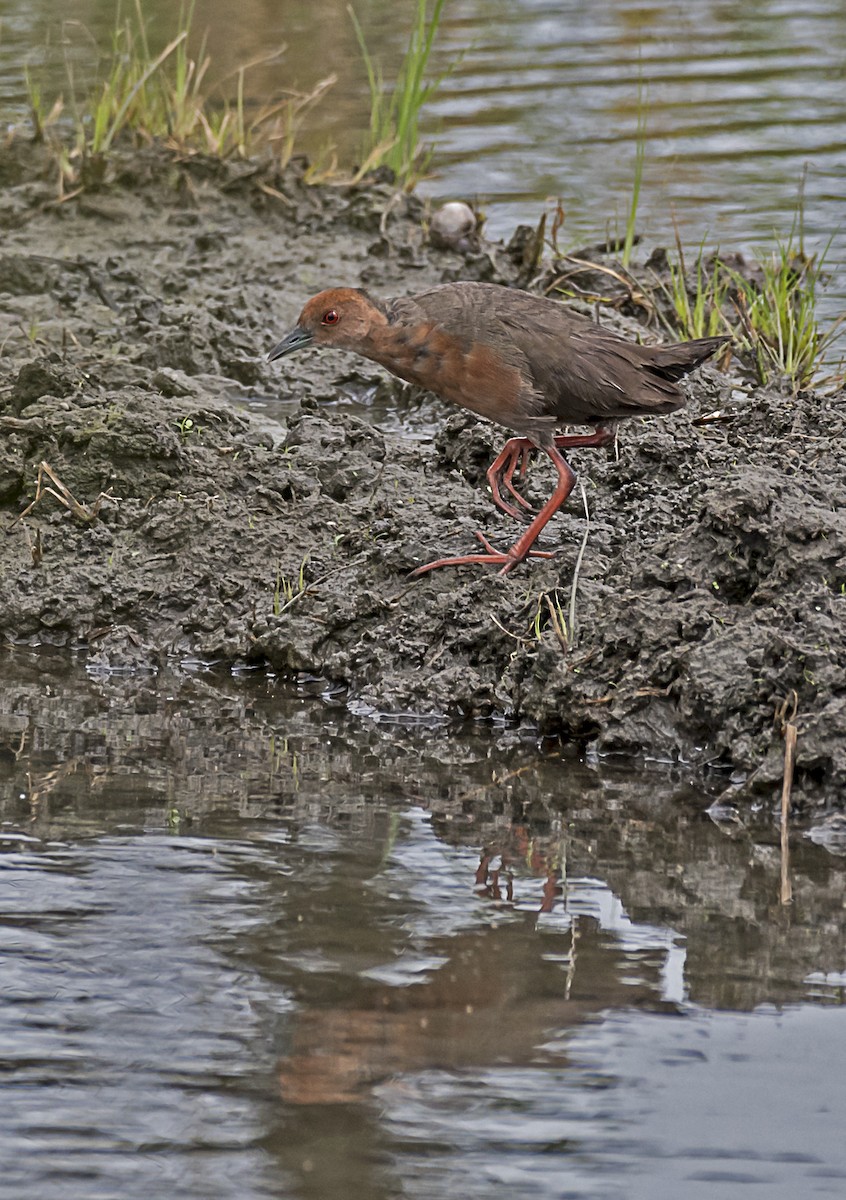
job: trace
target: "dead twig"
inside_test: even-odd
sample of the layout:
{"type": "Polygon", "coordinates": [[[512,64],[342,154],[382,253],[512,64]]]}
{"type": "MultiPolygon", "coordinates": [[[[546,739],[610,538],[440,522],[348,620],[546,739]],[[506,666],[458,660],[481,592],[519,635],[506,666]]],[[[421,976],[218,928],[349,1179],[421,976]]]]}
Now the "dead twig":
{"type": "Polygon", "coordinates": [[[295,208],[295,204],[291,199],[275,188],[260,181],[256,184],[262,192],[271,197],[280,201],[285,206],[290,209],[295,208]]]}
{"type": "Polygon", "coordinates": [[[792,887],[789,871],[789,822],[790,802],[795,762],[798,731],[795,721],[798,705],[798,698],[796,690],[792,690],[776,710],[776,716],[785,743],[783,781],[781,799],[780,855],[781,859],[780,902],[784,906],[792,901],[792,887]]]}
{"type": "Polygon", "coordinates": [[[672,685],[668,685],[664,687],[646,687],[635,690],[631,695],[635,698],[662,696],[667,697],[670,695],[672,685]]]}
{"type": "Polygon", "coordinates": [[[300,591],[296,593],[279,608],[277,616],[282,614],[307,595],[314,594],[315,589],[333,575],[356,566],[365,560],[370,552],[365,551],[354,559],[331,570],[314,580],[300,591]]]}
{"type": "Polygon", "coordinates": [[[655,305],[634,278],[627,273],[623,273],[606,265],[568,254],[556,265],[573,264],[574,269],[564,271],[545,287],[545,294],[565,287],[585,298],[616,307],[627,300],[643,309],[651,320],[655,312],[655,305]],[[595,271],[611,278],[620,284],[626,293],[622,296],[610,297],[600,295],[581,288],[573,278],[587,271],[595,271]]]}
{"type": "Polygon", "coordinates": [[[39,566],[43,560],[43,546],[41,532],[40,528],[36,532],[35,538],[33,539],[28,528],[24,523],[23,528],[34,566],[39,566]]]}
{"type": "Polygon", "coordinates": [[[727,422],[735,420],[740,415],[736,412],[729,412],[719,410],[698,416],[692,419],[692,424],[698,426],[719,422],[727,422]]]}
{"type": "Polygon", "coordinates": [[[500,631],[519,643],[525,645],[532,645],[533,639],[513,633],[502,624],[495,615],[491,614],[491,620],[500,630],[500,631]]]}
{"type": "Polygon", "coordinates": [[[610,703],[619,700],[628,700],[649,697],[668,697],[671,693],[672,683],[664,687],[647,687],[639,688],[631,692],[616,690],[609,692],[598,698],[588,698],[583,702],[587,705],[598,705],[610,703]]]}
{"type": "Polygon", "coordinates": [[[77,500],[46,461],[42,460],[39,464],[35,498],[9,525],[9,531],[33,510],[45,494],[53,496],[76,517],[85,523],[90,523],[96,519],[104,502],[117,499],[111,495],[111,489],[100,493],[91,506],[77,500]],[[44,484],[45,475],[51,484],[44,484]]]}
{"type": "Polygon", "coordinates": [[[587,545],[590,528],[590,514],[584,481],[579,480],[586,520],[585,530],[575,564],[572,581],[568,615],[569,631],[569,647],[575,646],[576,640],[576,607],[577,591],[580,572],[587,545]]]}
{"type": "Polygon", "coordinates": [[[380,219],[380,233],[383,238],[386,234],[387,223],[392,210],[399,204],[405,193],[405,189],[399,188],[393,193],[383,209],[380,219]]]}
{"type": "Polygon", "coordinates": [[[549,594],[545,594],[545,599],[551,623],[556,637],[565,653],[569,651],[570,647],[564,630],[562,630],[555,608],[550,598],[549,594]]]}

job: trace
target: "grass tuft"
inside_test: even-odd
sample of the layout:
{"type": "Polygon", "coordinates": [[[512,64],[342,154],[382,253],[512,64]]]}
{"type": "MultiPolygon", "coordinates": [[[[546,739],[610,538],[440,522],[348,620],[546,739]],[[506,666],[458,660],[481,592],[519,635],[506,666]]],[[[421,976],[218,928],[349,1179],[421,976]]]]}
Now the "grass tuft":
{"type": "Polygon", "coordinates": [[[302,559],[296,581],[288,578],[281,572],[281,565],[277,565],[276,577],[273,595],[272,610],[274,616],[278,616],[294,603],[299,597],[305,593],[307,586],[305,574],[310,555],[306,553],[302,559]]]}
{"type": "Polygon", "coordinates": [[[66,55],[68,104],[61,95],[49,107],[33,77],[27,72],[27,85],[34,139],[43,141],[67,108],[72,124],[72,144],[59,137],[51,142],[64,186],[97,186],[105,176],[109,156],[119,139],[130,137],[136,144],[157,142],[180,153],[205,153],[221,159],[246,158],[270,147],[280,166],[285,166],[293,153],[294,140],[305,114],[335,81],[334,75],[322,80],[310,94],[286,90],[280,99],[259,107],[247,103],[245,81],[252,68],[277,61],[285,48],[281,46],[244,65],[235,72],[234,98],[230,100],[231,78],[221,80],[213,91],[205,85],[210,64],[204,37],[196,57],[189,51],[194,7],[193,2],[179,6],[176,33],[157,55],[150,53],[142,0],[136,0],[128,17],[118,18],[98,86],[80,95],[71,59],[66,55]]]}
{"type": "Polygon", "coordinates": [[[730,275],[715,253],[707,263],[704,253],[704,238],[699,246],[693,271],[689,274],[679,233],[676,226],[676,262],[668,258],[669,283],[659,280],[659,285],[671,305],[672,321],[667,323],[672,332],[688,340],[736,332],[724,311],[728,301],[732,283],[730,275]]]}
{"type": "Polygon", "coordinates": [[[394,87],[386,88],[380,67],[374,61],[368,50],[361,25],[352,6],[348,7],[367,72],[371,104],[369,138],[363,158],[368,171],[384,165],[389,167],[403,186],[411,186],[427,166],[431,153],[421,149],[419,137],[419,121],[420,111],[455,65],[433,80],[426,83],[424,78],[446,0],[434,0],[431,17],[427,19],[427,0],[417,0],[415,17],[394,87]]]}
{"type": "Polygon", "coordinates": [[[789,233],[785,239],[774,233],[775,248],[759,255],[751,267],[729,265],[716,254],[706,259],[701,242],[693,271],[688,270],[679,234],[676,228],[676,261],[668,260],[669,278],[656,280],[668,303],[670,313],[662,318],[669,332],[687,339],[730,333],[739,352],[751,358],[760,385],[783,377],[795,392],[820,381],[832,347],[840,335],[846,316],[839,317],[823,328],[818,319],[819,298],[826,280],[825,262],[831,243],[831,238],[819,255],[807,255],[804,247],[802,190],[789,233]]]}
{"type": "Polygon", "coordinates": [[[761,260],[762,277],[760,281],[751,280],[733,271],[729,272],[737,288],[735,303],[745,341],[753,357],[759,381],[764,384],[777,375],[786,376],[795,392],[810,385],[819,371],[846,318],[842,316],[831,322],[825,330],[821,329],[817,316],[818,296],[825,279],[824,263],[831,244],[831,238],[819,256],[805,254],[801,234],[797,237],[796,222],[786,239],[775,237],[776,249],[761,260]]]}

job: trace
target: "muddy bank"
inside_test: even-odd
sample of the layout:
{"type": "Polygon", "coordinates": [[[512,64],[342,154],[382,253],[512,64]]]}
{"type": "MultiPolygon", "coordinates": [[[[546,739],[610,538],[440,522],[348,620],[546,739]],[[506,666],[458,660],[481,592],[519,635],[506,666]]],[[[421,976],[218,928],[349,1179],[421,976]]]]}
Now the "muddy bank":
{"type": "MultiPolygon", "coordinates": [[[[501,578],[482,567],[445,570],[412,582],[407,571],[433,557],[470,550],[477,527],[499,545],[513,541],[516,524],[491,506],[483,473],[503,434],[414,394],[352,355],[305,355],[268,367],[262,355],[291,324],[305,297],[327,284],[362,284],[387,296],[462,277],[515,283],[523,271],[516,251],[470,246],[460,253],[427,244],[425,206],[382,183],[360,188],[308,188],[296,166],[281,177],[250,165],[168,160],[151,151],[118,160],[107,188],[56,205],[53,169],[34,147],[14,142],[0,153],[0,346],[0,505],[7,532],[0,542],[0,632],[6,640],[82,648],[94,667],[156,669],[166,661],[268,662],[275,670],[317,675],[346,688],[355,711],[445,714],[456,719],[503,715],[603,751],[731,766],[747,792],[774,796],[781,779],[782,748],[773,710],[795,690],[799,729],[797,795],[836,804],[846,779],[846,541],[843,398],[754,389],[737,369],[700,371],[685,413],[624,426],[618,454],[585,450],[572,455],[586,485],[591,519],[576,594],[577,643],[563,648],[550,612],[569,608],[574,568],[587,523],[578,501],[551,522],[543,543],[559,553],[501,578]],[[33,500],[41,461],[54,473],[41,478],[75,510],[46,491],[22,521],[13,520],[33,500]]],[[[528,494],[542,497],[551,479],[542,463],[532,472],[528,494]]],[[[633,318],[604,316],[634,336],[641,328],[633,318]]]]}

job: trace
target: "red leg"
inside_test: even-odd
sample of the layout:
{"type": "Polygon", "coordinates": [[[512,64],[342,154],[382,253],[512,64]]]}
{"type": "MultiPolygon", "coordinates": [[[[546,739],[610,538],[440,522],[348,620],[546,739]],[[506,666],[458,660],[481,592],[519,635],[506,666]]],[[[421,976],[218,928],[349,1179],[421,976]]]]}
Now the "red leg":
{"type": "Polygon", "coordinates": [[[554,440],[555,445],[558,449],[580,447],[600,447],[613,442],[615,435],[615,427],[611,426],[598,426],[594,433],[585,435],[555,435],[554,440]]]}
{"type": "Polygon", "coordinates": [[[503,483],[512,496],[529,512],[534,513],[535,511],[513,484],[513,478],[515,471],[519,466],[519,477],[521,481],[525,478],[531,453],[537,448],[527,439],[511,439],[522,442],[519,450],[513,457],[511,462],[503,474],[503,483]]]}
{"type": "MultiPolygon", "coordinates": [[[[447,565],[453,566],[479,563],[501,566],[500,574],[505,575],[526,558],[548,553],[532,550],[534,542],[553,515],[564,504],[576,482],[576,476],[556,447],[549,447],[547,451],[558,473],[558,482],[553,494],[525,531],[507,552],[495,551],[492,546],[486,554],[473,554],[437,560],[414,570],[411,575],[416,576],[447,565]]],[[[484,546],[487,541],[482,535],[481,539],[484,546]]]]}
{"type": "MultiPolygon", "coordinates": [[[[496,555],[500,555],[502,552],[496,549],[485,535],[480,531],[476,531],[475,536],[489,554],[496,555]]],[[[529,553],[529,557],[543,558],[548,559],[555,557],[554,552],[543,551],[532,549],[529,553]]]]}
{"type": "MultiPolygon", "coordinates": [[[[523,515],[501,496],[500,482],[525,510],[534,512],[531,505],[517,490],[513,483],[513,477],[518,467],[520,480],[525,477],[529,456],[537,447],[527,438],[510,438],[487,472],[487,478],[495,505],[517,519],[523,515]]],[[[577,435],[555,435],[554,445],[560,449],[579,447],[600,447],[614,441],[614,427],[599,426],[593,434],[577,435]]]]}
{"type": "Polygon", "coordinates": [[[521,465],[521,477],[524,472],[528,453],[535,447],[527,438],[511,438],[507,442],[488,470],[486,477],[491,490],[493,501],[500,509],[516,519],[521,519],[522,514],[503,498],[500,489],[500,481],[524,508],[531,511],[531,505],[517,492],[512,483],[512,478],[518,465],[521,465]]]}

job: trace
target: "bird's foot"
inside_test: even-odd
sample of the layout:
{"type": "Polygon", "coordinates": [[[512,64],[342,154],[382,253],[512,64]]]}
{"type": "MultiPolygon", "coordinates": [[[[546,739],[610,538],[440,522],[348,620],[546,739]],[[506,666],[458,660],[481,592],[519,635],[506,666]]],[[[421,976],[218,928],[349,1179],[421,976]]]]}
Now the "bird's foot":
{"type": "Polygon", "coordinates": [[[518,470],[521,481],[525,477],[530,455],[535,447],[525,439],[514,438],[509,440],[503,450],[489,469],[487,477],[494,503],[504,512],[516,519],[524,519],[535,514],[535,510],[516,488],[513,482],[513,476],[518,470]],[[505,488],[525,511],[521,512],[502,496],[501,486],[505,488]]]}
{"type": "Polygon", "coordinates": [[[555,556],[553,552],[530,549],[525,553],[518,556],[509,551],[500,551],[495,548],[485,535],[478,531],[475,535],[484,548],[485,553],[475,553],[449,558],[443,558],[417,568],[409,573],[412,578],[441,567],[474,564],[501,565],[500,575],[507,574],[527,558],[551,559],[555,556]]]}
{"type": "Polygon", "coordinates": [[[492,498],[498,507],[512,517],[521,521],[531,521],[537,514],[537,510],[515,487],[510,477],[503,479],[503,484],[520,505],[520,509],[515,508],[510,502],[506,501],[499,490],[491,487],[492,498]]]}
{"type": "Polygon", "coordinates": [[[513,493],[520,503],[525,506],[523,510],[517,509],[509,502],[504,499],[500,493],[492,488],[492,498],[497,507],[506,514],[517,520],[524,522],[532,519],[536,514],[536,510],[521,496],[514,492],[513,493]]]}
{"type": "MultiPolygon", "coordinates": [[[[487,472],[487,477],[494,503],[503,511],[514,518],[522,520],[535,517],[537,511],[520,492],[513,481],[516,474],[520,481],[525,479],[532,454],[537,446],[527,438],[510,438],[487,472]],[[518,509],[502,495],[503,487],[517,502],[523,511],[518,509]]],[[[553,440],[557,449],[584,447],[601,447],[614,442],[616,423],[610,422],[605,425],[600,425],[592,434],[556,435],[553,440]]]]}

